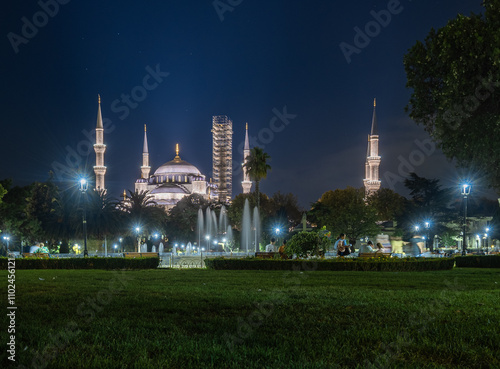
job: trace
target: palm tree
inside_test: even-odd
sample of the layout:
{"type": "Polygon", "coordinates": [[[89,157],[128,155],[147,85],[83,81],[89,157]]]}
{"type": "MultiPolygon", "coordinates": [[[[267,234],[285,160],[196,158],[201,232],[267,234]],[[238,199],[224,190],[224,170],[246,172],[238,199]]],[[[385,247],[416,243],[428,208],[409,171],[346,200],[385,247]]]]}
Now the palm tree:
{"type": "Polygon", "coordinates": [[[89,233],[99,240],[111,235],[117,235],[121,230],[123,213],[118,210],[118,201],[111,199],[104,190],[98,190],[96,191],[90,191],[88,200],[87,215],[87,220],[89,229],[89,233]]]}
{"type": "Polygon", "coordinates": [[[148,231],[161,230],[164,226],[167,214],[156,202],[149,191],[143,191],[135,192],[128,190],[129,193],[126,197],[124,203],[123,202],[121,208],[126,214],[126,218],[133,224],[141,228],[141,234],[147,233],[148,231]]]}
{"type": "Polygon", "coordinates": [[[259,184],[261,180],[266,178],[268,170],[271,170],[271,166],[266,162],[272,158],[260,148],[257,146],[251,149],[250,154],[244,166],[247,170],[251,180],[255,181],[255,191],[257,198],[257,206],[260,210],[260,197],[259,184]]]}

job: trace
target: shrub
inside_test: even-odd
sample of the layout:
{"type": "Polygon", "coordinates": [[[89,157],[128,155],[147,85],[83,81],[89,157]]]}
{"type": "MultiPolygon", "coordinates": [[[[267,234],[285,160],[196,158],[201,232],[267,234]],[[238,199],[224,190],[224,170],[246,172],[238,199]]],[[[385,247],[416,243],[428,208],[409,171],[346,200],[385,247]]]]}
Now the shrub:
{"type": "Polygon", "coordinates": [[[325,235],[314,232],[300,232],[292,237],[287,243],[285,247],[285,253],[290,256],[295,254],[299,257],[306,257],[309,255],[318,255],[320,250],[326,250],[329,242],[328,238],[325,235]]]}
{"type": "MultiPolygon", "coordinates": [[[[31,258],[19,258],[15,259],[15,265],[16,269],[153,269],[158,267],[159,263],[159,257],[130,259],[122,258],[101,258],[97,257],[83,258],[52,258],[44,259],[33,257],[31,258]]],[[[8,258],[0,258],[0,264],[2,269],[7,269],[8,258]]]]}
{"type": "Polygon", "coordinates": [[[455,257],[457,267],[462,267],[485,268],[500,268],[500,255],[485,255],[481,256],[459,256],[455,257]]]}
{"type": "Polygon", "coordinates": [[[453,268],[454,264],[454,258],[432,258],[428,259],[420,258],[388,258],[348,259],[340,258],[324,260],[325,259],[295,260],[283,260],[251,258],[239,259],[227,259],[222,257],[220,258],[209,258],[205,259],[205,264],[209,269],[222,270],[307,270],[330,271],[399,271],[397,272],[413,271],[449,270],[453,268]]]}

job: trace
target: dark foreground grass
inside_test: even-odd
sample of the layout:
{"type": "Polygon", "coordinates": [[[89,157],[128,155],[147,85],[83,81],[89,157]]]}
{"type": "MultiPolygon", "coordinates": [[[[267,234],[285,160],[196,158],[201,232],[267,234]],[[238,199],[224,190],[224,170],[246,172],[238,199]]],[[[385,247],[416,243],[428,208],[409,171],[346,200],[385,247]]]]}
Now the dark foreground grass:
{"type": "MultiPolygon", "coordinates": [[[[117,272],[98,270],[18,270],[16,274],[17,297],[16,366],[22,364],[30,368],[343,368],[500,368],[500,269],[455,269],[441,272],[302,272],[262,271],[159,270],[117,272]]],[[[2,313],[2,366],[12,367],[6,358],[6,316],[2,313]]],[[[1,288],[0,297],[6,307],[6,288],[1,288]]],[[[0,278],[7,281],[6,272],[1,271],[0,278]]]]}

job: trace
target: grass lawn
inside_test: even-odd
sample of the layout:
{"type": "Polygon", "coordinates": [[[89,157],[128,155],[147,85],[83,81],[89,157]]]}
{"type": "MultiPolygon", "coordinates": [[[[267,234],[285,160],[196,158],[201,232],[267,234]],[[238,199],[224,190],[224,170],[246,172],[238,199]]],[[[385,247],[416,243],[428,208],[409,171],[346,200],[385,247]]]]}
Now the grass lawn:
{"type": "MultiPolygon", "coordinates": [[[[16,278],[16,366],[9,365],[5,348],[8,323],[6,313],[2,314],[2,367],[17,367],[22,364],[30,368],[344,368],[500,368],[500,269],[455,269],[441,272],[325,272],[158,270],[116,272],[99,270],[17,270],[16,278]]],[[[0,291],[0,298],[7,307],[6,287],[0,291]]],[[[7,271],[1,271],[0,278],[7,281],[7,271]]]]}

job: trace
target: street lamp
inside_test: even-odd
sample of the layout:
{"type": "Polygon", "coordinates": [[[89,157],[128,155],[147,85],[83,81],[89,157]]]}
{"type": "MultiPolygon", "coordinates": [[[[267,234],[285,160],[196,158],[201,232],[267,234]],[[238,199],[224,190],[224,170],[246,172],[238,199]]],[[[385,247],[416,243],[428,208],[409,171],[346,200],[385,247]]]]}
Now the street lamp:
{"type": "Polygon", "coordinates": [[[466,255],[467,245],[466,229],[467,225],[467,197],[469,196],[471,189],[471,185],[467,184],[462,184],[461,187],[461,193],[464,198],[464,209],[463,230],[463,234],[462,255],[464,256],[466,255]]]}
{"type": "Polygon", "coordinates": [[[9,253],[9,245],[10,237],[8,236],[3,236],[3,238],[7,243],[7,257],[9,253]]]}
{"type": "Polygon", "coordinates": [[[488,234],[490,230],[489,226],[488,228],[487,226],[485,229],[485,246],[487,249],[488,245],[488,234]]]}
{"type": "Polygon", "coordinates": [[[426,231],[426,248],[429,248],[430,252],[433,252],[433,242],[430,243],[430,247],[427,246],[429,246],[428,242],[429,240],[429,236],[430,222],[426,221],[424,224],[426,231]]]}
{"type": "Polygon", "coordinates": [[[417,225],[415,227],[415,232],[419,232],[420,227],[417,225]]]}
{"type": "Polygon", "coordinates": [[[122,244],[123,238],[120,237],[119,239],[121,252],[124,252],[122,244]]]}
{"type": "Polygon", "coordinates": [[[140,252],[140,239],[139,235],[141,230],[141,228],[137,226],[136,228],[135,226],[135,231],[137,234],[137,252],[140,252]]]}
{"type": "MultiPolygon", "coordinates": [[[[83,201],[83,222],[84,242],[84,257],[88,257],[87,242],[87,231],[86,210],[86,197],[83,201]]],[[[83,178],[79,180],[80,186],[80,190],[82,194],[82,196],[87,193],[88,188],[88,184],[87,179],[83,178]]]]}

